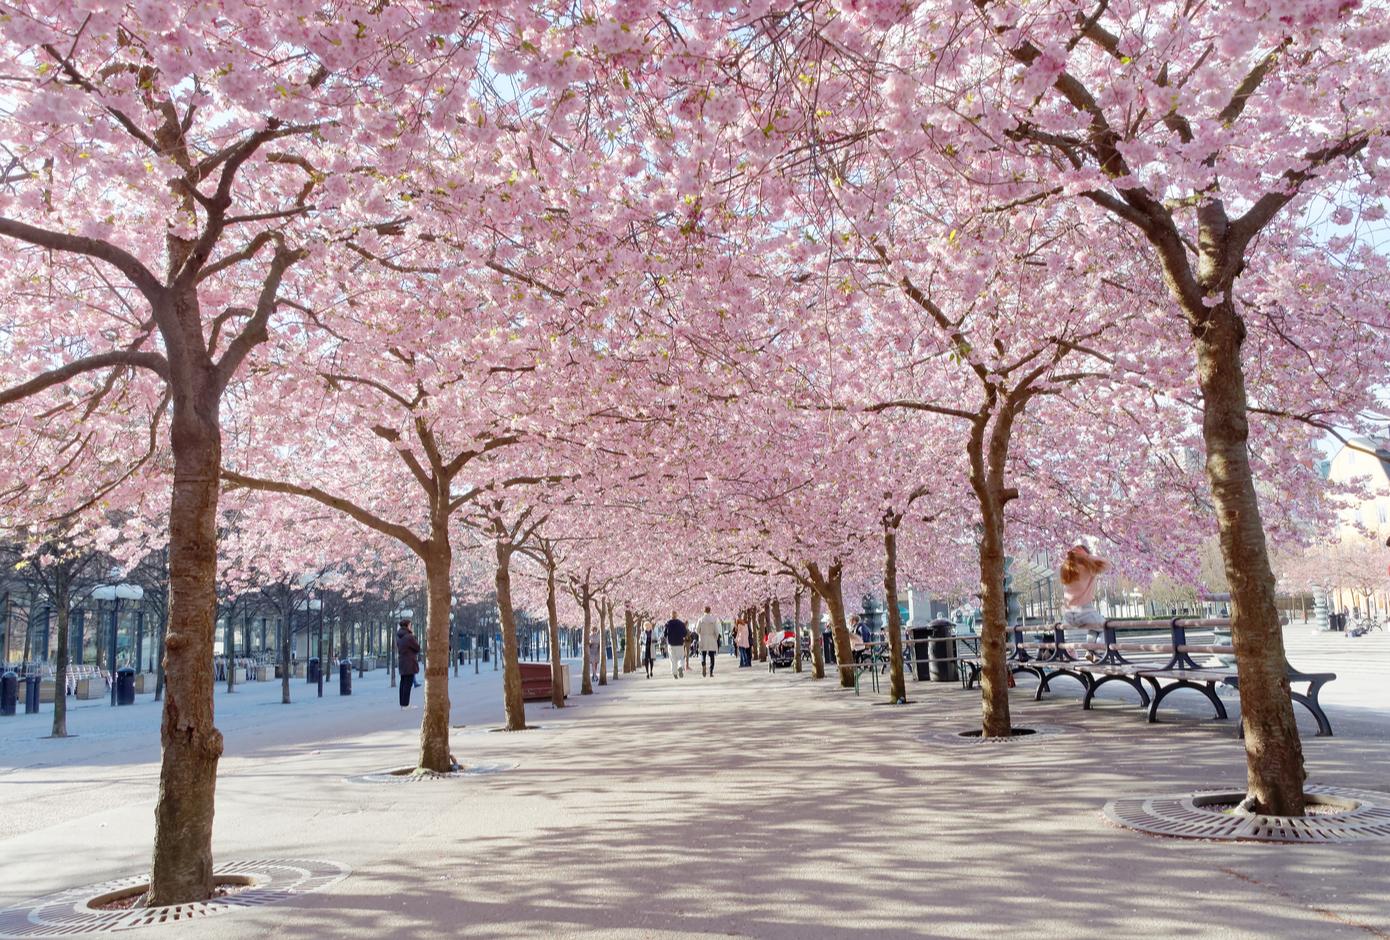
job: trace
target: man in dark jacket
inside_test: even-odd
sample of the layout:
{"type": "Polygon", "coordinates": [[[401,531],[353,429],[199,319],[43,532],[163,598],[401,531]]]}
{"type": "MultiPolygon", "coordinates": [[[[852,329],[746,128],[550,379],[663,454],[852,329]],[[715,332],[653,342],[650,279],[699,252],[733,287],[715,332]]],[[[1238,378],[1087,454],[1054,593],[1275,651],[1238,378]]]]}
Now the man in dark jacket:
{"type": "Polygon", "coordinates": [[[678,678],[683,677],[684,667],[684,644],[689,631],[685,623],[677,618],[677,614],[673,609],[671,617],[664,626],[663,630],[670,652],[673,677],[678,678]]]}
{"type": "Polygon", "coordinates": [[[411,691],[415,683],[415,677],[419,670],[419,655],[421,650],[417,637],[412,633],[411,620],[404,619],[400,621],[396,637],[400,678],[398,686],[400,706],[404,709],[410,707],[411,691]]]}

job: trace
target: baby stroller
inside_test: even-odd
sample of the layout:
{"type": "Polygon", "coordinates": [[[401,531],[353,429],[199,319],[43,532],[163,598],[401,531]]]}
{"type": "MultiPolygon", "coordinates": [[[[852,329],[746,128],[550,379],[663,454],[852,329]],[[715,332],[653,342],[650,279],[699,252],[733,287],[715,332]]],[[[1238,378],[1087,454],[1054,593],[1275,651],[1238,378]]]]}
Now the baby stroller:
{"type": "Polygon", "coordinates": [[[795,634],[789,630],[779,630],[769,633],[766,637],[766,644],[768,656],[769,669],[774,672],[779,668],[790,668],[794,665],[795,651],[795,634]]]}

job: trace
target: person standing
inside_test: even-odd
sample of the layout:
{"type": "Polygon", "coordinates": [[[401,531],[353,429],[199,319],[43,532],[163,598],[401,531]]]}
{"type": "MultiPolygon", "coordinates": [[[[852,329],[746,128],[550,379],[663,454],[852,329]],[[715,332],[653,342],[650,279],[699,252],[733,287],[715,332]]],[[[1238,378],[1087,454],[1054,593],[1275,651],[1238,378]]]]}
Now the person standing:
{"type": "Polygon", "coordinates": [[[399,623],[396,639],[400,680],[398,684],[399,696],[399,703],[402,709],[408,709],[410,705],[411,692],[415,685],[415,678],[419,670],[419,657],[421,650],[418,639],[413,633],[411,619],[402,619],[399,623]]]}
{"type": "MultiPolygon", "coordinates": [[[[1100,574],[1109,569],[1109,562],[1091,554],[1086,546],[1079,543],[1067,551],[1060,569],[1060,579],[1062,583],[1064,599],[1063,626],[1067,629],[1087,629],[1087,643],[1095,644],[1099,638],[1105,620],[1094,604],[1100,574]]],[[[1094,662],[1097,658],[1095,650],[1088,650],[1087,659],[1094,662]]]]}
{"type": "Polygon", "coordinates": [[[684,673],[684,657],[685,641],[689,631],[686,624],[678,618],[677,613],[673,610],[671,614],[671,619],[667,621],[663,628],[664,635],[669,649],[673,678],[682,678],[684,673]]]}
{"type": "Polygon", "coordinates": [[[589,639],[589,654],[590,676],[592,682],[597,682],[599,679],[599,669],[600,631],[595,628],[591,633],[589,639]]]}
{"type": "Polygon", "coordinates": [[[706,606],[702,617],[697,621],[696,630],[700,651],[702,676],[712,677],[714,673],[715,659],[719,643],[719,621],[712,616],[710,607],[706,606]]]}
{"type": "Polygon", "coordinates": [[[654,665],[653,654],[653,639],[654,625],[650,625],[644,628],[643,649],[643,664],[648,678],[652,678],[654,665]]]}
{"type": "Polygon", "coordinates": [[[751,635],[749,623],[746,617],[739,617],[736,622],[734,634],[734,641],[738,651],[739,659],[739,668],[751,668],[751,635]]]}

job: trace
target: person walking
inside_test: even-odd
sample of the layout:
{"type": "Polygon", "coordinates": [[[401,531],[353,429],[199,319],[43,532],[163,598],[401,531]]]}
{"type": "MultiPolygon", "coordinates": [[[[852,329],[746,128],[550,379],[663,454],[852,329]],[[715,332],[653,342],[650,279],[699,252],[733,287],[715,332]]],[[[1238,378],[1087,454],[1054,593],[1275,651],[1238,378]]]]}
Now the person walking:
{"type": "Polygon", "coordinates": [[[599,679],[599,661],[600,641],[599,630],[594,629],[589,638],[589,651],[590,677],[592,682],[597,682],[599,679]]]}
{"type": "Polygon", "coordinates": [[[719,621],[712,616],[710,607],[706,606],[702,617],[697,621],[696,630],[700,651],[702,676],[712,677],[714,673],[715,660],[719,643],[719,621]]]}
{"type": "Polygon", "coordinates": [[[643,664],[648,678],[652,678],[654,665],[653,654],[653,642],[654,624],[644,628],[643,649],[643,664]]]}
{"type": "MultiPolygon", "coordinates": [[[[1095,607],[1095,598],[1100,574],[1110,567],[1109,562],[1092,554],[1084,544],[1078,543],[1067,551],[1060,569],[1064,600],[1063,625],[1067,629],[1087,629],[1087,642],[1093,644],[1098,641],[1105,619],[1095,607]]],[[[1090,662],[1098,659],[1095,650],[1088,650],[1087,658],[1090,662]]]]}
{"type": "Polygon", "coordinates": [[[398,684],[400,708],[405,709],[410,708],[411,692],[415,685],[415,678],[419,670],[419,657],[421,650],[418,639],[412,632],[412,620],[403,618],[399,623],[396,639],[400,680],[398,684]]]}
{"type": "Polygon", "coordinates": [[[683,678],[684,670],[684,658],[685,640],[689,633],[687,625],[677,617],[677,613],[673,610],[671,614],[671,619],[666,622],[663,628],[664,635],[669,649],[673,678],[683,678]]]}
{"type": "Polygon", "coordinates": [[[751,668],[751,636],[750,627],[746,617],[739,617],[736,622],[734,633],[734,641],[738,651],[739,659],[739,668],[751,668]]]}

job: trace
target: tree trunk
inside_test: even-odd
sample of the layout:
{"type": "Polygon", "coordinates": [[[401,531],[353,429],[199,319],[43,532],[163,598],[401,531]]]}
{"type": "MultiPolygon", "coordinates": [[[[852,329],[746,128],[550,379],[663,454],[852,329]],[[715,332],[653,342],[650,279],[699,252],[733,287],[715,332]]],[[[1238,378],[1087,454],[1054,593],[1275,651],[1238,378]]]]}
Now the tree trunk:
{"type": "Polygon", "coordinates": [[[526,726],[516,623],[511,597],[510,570],[511,546],[499,540],[494,543],[497,563],[495,580],[499,617],[503,638],[503,668],[504,704],[507,730],[512,731],[524,730],[526,726]]]}
{"type": "Polygon", "coordinates": [[[55,602],[58,615],[56,656],[54,690],[54,706],[51,736],[57,738],[67,736],[66,720],[66,684],[68,671],[69,645],[69,608],[70,600],[67,574],[59,573],[56,578],[55,602]]]}
{"type": "Polygon", "coordinates": [[[985,507],[979,555],[982,618],[981,625],[981,657],[982,733],[988,737],[1006,737],[1012,733],[1010,709],[1008,696],[1007,629],[1004,584],[1005,567],[1004,562],[1002,513],[985,507]]]}
{"type": "Polygon", "coordinates": [[[1210,311],[1208,325],[1196,340],[1198,380],[1204,399],[1203,432],[1206,448],[1206,470],[1216,510],[1224,567],[1231,594],[1232,640],[1240,676],[1239,693],[1247,759],[1247,790],[1260,812],[1288,817],[1305,813],[1304,784],[1306,777],[1301,743],[1293,712],[1282,633],[1275,601],[1275,581],[1270,564],[1248,453],[1247,400],[1240,351],[1245,331],[1227,296],[1222,305],[1210,311]]]}
{"type": "Polygon", "coordinates": [[[854,688],[854,674],[852,669],[846,667],[854,661],[845,615],[842,590],[842,564],[837,560],[827,570],[823,577],[814,563],[808,566],[829,610],[840,684],[844,688],[854,688]]]}
{"type": "Polygon", "coordinates": [[[552,679],[552,704],[556,709],[565,707],[564,693],[562,682],[563,668],[555,579],[554,566],[548,563],[546,568],[547,578],[547,609],[552,679]]]}
{"type": "Polygon", "coordinates": [[[207,900],[213,889],[211,844],[217,767],[224,741],[214,724],[212,653],[216,617],[217,537],[216,528],[220,481],[219,393],[211,369],[179,361],[171,349],[173,408],[170,437],[174,459],[169,546],[169,626],[165,644],[166,684],[161,727],[162,757],[150,886],[145,902],[152,907],[207,900]]]}
{"type": "Polygon", "coordinates": [[[449,745],[450,701],[449,697],[447,652],[442,655],[431,655],[429,651],[448,650],[451,563],[452,557],[447,532],[448,518],[434,519],[425,561],[427,585],[426,610],[427,629],[423,644],[425,663],[424,699],[420,739],[419,769],[445,773],[456,769],[449,745]]]}
{"type": "Polygon", "coordinates": [[[624,673],[633,673],[637,667],[635,620],[631,607],[625,604],[624,609],[624,634],[625,640],[624,673]]]}
{"type": "Polygon", "coordinates": [[[906,703],[906,696],[901,637],[901,617],[899,609],[896,564],[896,533],[901,516],[891,519],[885,517],[884,524],[885,564],[884,585],[890,667],[889,698],[893,703],[906,703]]]}
{"type": "Polygon", "coordinates": [[[591,678],[591,656],[590,637],[592,629],[592,622],[591,611],[592,599],[589,594],[586,580],[580,599],[583,608],[582,659],[581,695],[593,695],[593,688],[591,678]]]}
{"type": "Polygon", "coordinates": [[[818,591],[812,590],[810,598],[810,638],[812,661],[812,674],[815,679],[825,679],[825,669],[823,647],[821,639],[822,623],[822,596],[818,591]]]}
{"type": "Polygon", "coordinates": [[[772,601],[772,615],[773,625],[776,630],[781,631],[783,622],[780,604],[780,598],[774,597],[772,601]]]}
{"type": "Polygon", "coordinates": [[[770,601],[765,597],[761,612],[763,630],[759,630],[758,645],[758,661],[762,663],[767,661],[767,634],[772,630],[770,601]]]}
{"type": "Polygon", "coordinates": [[[802,665],[803,656],[802,635],[800,631],[801,619],[801,611],[802,591],[799,587],[794,594],[794,672],[799,673],[803,672],[802,665]]]}

